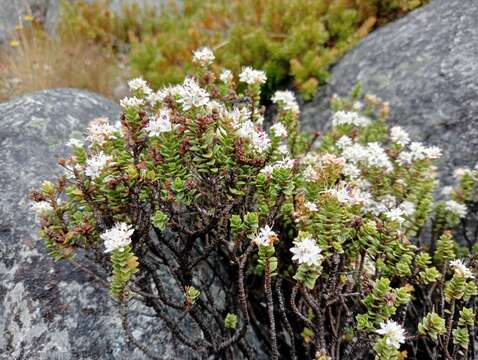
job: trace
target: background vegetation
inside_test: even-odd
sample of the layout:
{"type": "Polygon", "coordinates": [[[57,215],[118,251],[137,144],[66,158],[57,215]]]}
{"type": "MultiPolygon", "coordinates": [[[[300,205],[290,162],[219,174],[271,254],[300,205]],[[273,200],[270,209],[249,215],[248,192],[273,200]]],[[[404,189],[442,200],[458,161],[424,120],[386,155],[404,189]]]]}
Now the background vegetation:
{"type": "Polygon", "coordinates": [[[197,47],[208,46],[220,50],[217,65],[239,72],[241,66],[250,65],[266,71],[268,78],[264,93],[268,98],[276,88],[292,83],[307,100],[327,78],[329,67],[361,38],[374,29],[424,4],[427,0],[235,0],[228,1],[208,0],[186,0],[180,7],[172,0],[159,9],[149,6],[142,8],[136,4],[124,6],[120,16],[110,9],[108,0],[96,0],[91,3],[81,0],[73,3],[63,1],[56,36],[49,36],[40,25],[29,19],[20,24],[9,48],[0,50],[0,99],[7,99],[28,92],[45,88],[67,86],[89,89],[114,98],[124,95],[118,85],[124,83],[124,77],[141,75],[155,87],[165,84],[179,82],[191,68],[191,54],[197,47]]]}

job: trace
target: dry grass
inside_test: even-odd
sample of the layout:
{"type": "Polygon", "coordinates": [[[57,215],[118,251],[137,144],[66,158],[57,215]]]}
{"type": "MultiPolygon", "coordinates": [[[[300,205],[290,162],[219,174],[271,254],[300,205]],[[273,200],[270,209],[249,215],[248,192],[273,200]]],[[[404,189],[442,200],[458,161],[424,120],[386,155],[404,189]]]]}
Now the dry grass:
{"type": "Polygon", "coordinates": [[[17,26],[16,36],[11,40],[10,44],[0,49],[0,101],[4,101],[29,92],[50,88],[71,87],[86,89],[102,94],[110,98],[114,97],[114,89],[119,75],[118,66],[118,61],[112,50],[93,43],[85,39],[66,40],[52,37],[45,32],[41,25],[32,20],[27,18],[22,25],[17,26]]]}

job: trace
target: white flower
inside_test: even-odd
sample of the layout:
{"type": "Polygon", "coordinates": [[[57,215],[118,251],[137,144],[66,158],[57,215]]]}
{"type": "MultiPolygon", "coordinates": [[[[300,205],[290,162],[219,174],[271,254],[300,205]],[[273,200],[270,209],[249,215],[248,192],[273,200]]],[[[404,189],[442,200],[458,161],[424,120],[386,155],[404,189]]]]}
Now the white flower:
{"type": "Polygon", "coordinates": [[[467,213],[467,209],[466,205],[462,204],[459,203],[453,200],[449,200],[445,202],[445,206],[447,210],[455,214],[459,217],[462,218],[466,217],[467,213]]]}
{"type": "Polygon", "coordinates": [[[402,214],[404,210],[396,206],[398,200],[394,196],[390,195],[386,195],[376,201],[371,198],[366,201],[365,204],[366,211],[370,212],[376,216],[387,213],[386,215],[388,219],[401,221],[400,211],[402,214]],[[396,208],[397,210],[393,210],[396,208]]]}
{"type": "Polygon", "coordinates": [[[470,169],[466,167],[462,167],[460,168],[456,168],[453,173],[453,175],[457,180],[461,180],[462,177],[466,175],[471,175],[471,169],[470,169]]]}
{"type": "Polygon", "coordinates": [[[123,109],[128,110],[133,109],[137,109],[143,105],[144,104],[144,100],[133,96],[134,97],[126,97],[121,100],[120,101],[120,105],[123,109]]]}
{"type": "Polygon", "coordinates": [[[450,267],[454,270],[455,274],[466,279],[472,279],[475,277],[474,276],[470,269],[465,265],[461,259],[457,259],[449,262],[450,267]]]}
{"type": "Polygon", "coordinates": [[[284,91],[276,91],[271,99],[273,103],[275,103],[281,105],[284,110],[289,111],[295,113],[299,113],[299,107],[296,100],[294,93],[291,91],[288,90],[284,91]]]}
{"type": "Polygon", "coordinates": [[[74,138],[70,138],[66,145],[70,147],[82,147],[84,143],[84,141],[80,139],[74,138]]]}
{"type": "Polygon", "coordinates": [[[248,84],[251,85],[257,84],[258,85],[265,83],[267,79],[265,72],[258,70],[256,70],[250,67],[244,67],[241,72],[239,76],[239,80],[248,84]]]}
{"type": "Polygon", "coordinates": [[[279,145],[278,150],[281,155],[285,157],[290,156],[290,154],[288,146],[286,143],[283,143],[279,145]]]}
{"type": "Polygon", "coordinates": [[[261,131],[257,131],[251,139],[251,142],[254,147],[259,153],[263,153],[269,149],[271,145],[271,141],[265,132],[261,131]]]}
{"type": "Polygon", "coordinates": [[[347,187],[340,183],[338,187],[326,190],[325,192],[337,198],[338,201],[343,204],[347,204],[351,206],[362,203],[367,203],[371,197],[370,193],[359,190],[361,189],[347,187]]]}
{"type": "Polygon", "coordinates": [[[316,180],[317,176],[317,172],[312,165],[309,165],[305,168],[304,173],[304,180],[308,182],[312,182],[316,180]]]}
{"type": "Polygon", "coordinates": [[[380,329],[375,331],[379,334],[385,336],[385,340],[387,345],[391,346],[397,349],[405,342],[405,331],[399,324],[392,320],[385,321],[380,324],[380,329]]]}
{"type": "Polygon", "coordinates": [[[267,225],[260,229],[260,230],[258,234],[254,237],[253,242],[258,246],[272,246],[275,241],[279,239],[278,238],[277,234],[273,231],[272,232],[271,228],[267,225]]]}
{"type": "Polygon", "coordinates": [[[388,156],[385,151],[380,144],[375,142],[370,142],[367,147],[367,153],[366,160],[368,165],[382,168],[386,171],[392,171],[393,167],[391,162],[388,156]]]}
{"type": "Polygon", "coordinates": [[[89,123],[88,128],[88,140],[92,143],[96,143],[100,145],[104,144],[107,140],[111,139],[113,131],[115,130],[114,127],[109,124],[107,118],[100,117],[95,119],[89,123]]]}
{"type": "Polygon", "coordinates": [[[207,105],[209,101],[209,96],[208,92],[199,86],[194,79],[190,78],[186,78],[183,83],[183,84],[176,87],[175,91],[179,97],[178,102],[183,105],[183,110],[187,111],[188,110],[194,107],[199,107],[207,105]]]}
{"type": "Polygon", "coordinates": [[[310,266],[315,266],[319,265],[322,258],[321,252],[321,248],[316,244],[316,241],[308,237],[302,239],[294,244],[296,245],[289,250],[294,254],[292,258],[293,261],[296,261],[300,264],[306,264],[310,266]]]}
{"type": "Polygon", "coordinates": [[[360,144],[356,143],[353,144],[344,148],[341,156],[352,163],[364,162],[371,166],[382,168],[387,172],[391,171],[393,170],[393,166],[387,154],[380,144],[376,142],[371,142],[366,147],[360,144]]]}
{"type": "Polygon", "coordinates": [[[226,69],[224,70],[223,70],[219,77],[219,78],[222,82],[227,83],[231,82],[233,79],[233,75],[231,71],[227,69],[226,69]]]}
{"type": "Polygon", "coordinates": [[[391,128],[391,138],[392,142],[396,143],[402,146],[404,146],[408,145],[410,141],[409,134],[400,127],[396,126],[391,128]]]}
{"type": "Polygon", "coordinates": [[[270,147],[271,141],[265,132],[257,128],[257,127],[251,120],[247,120],[240,124],[236,131],[239,136],[246,139],[249,139],[253,147],[260,153],[267,151],[270,147]]]}
{"type": "Polygon", "coordinates": [[[338,148],[342,150],[352,145],[353,143],[351,138],[345,135],[342,136],[342,137],[337,140],[336,145],[338,148]]]}
{"type": "Polygon", "coordinates": [[[406,200],[407,201],[403,201],[399,206],[403,213],[403,215],[407,216],[411,216],[414,214],[416,206],[415,205],[413,202],[406,200]]]}
{"type": "Polygon", "coordinates": [[[131,91],[134,92],[139,92],[143,95],[151,95],[153,91],[152,90],[144,79],[140,77],[128,81],[128,85],[131,91]]]}
{"type": "Polygon", "coordinates": [[[239,107],[234,107],[233,110],[228,113],[231,119],[232,123],[233,126],[237,129],[240,125],[246,121],[251,120],[252,113],[250,110],[245,107],[237,108],[239,107]]]}
{"type": "Polygon", "coordinates": [[[363,110],[364,104],[360,101],[355,101],[352,106],[353,110],[360,111],[362,108],[363,110]]]}
{"type": "Polygon", "coordinates": [[[356,166],[352,164],[346,163],[343,168],[342,171],[342,173],[346,176],[350,177],[352,179],[356,179],[360,177],[361,173],[360,169],[356,166]]]}
{"type": "Polygon", "coordinates": [[[193,62],[198,64],[202,66],[206,66],[211,64],[215,61],[215,57],[211,49],[207,47],[202,47],[204,48],[197,49],[193,54],[193,62]]]}
{"type": "Polygon", "coordinates": [[[370,119],[359,114],[355,112],[347,111],[338,111],[333,115],[332,124],[334,126],[347,125],[351,125],[359,127],[366,126],[371,123],[370,119]]]}
{"type": "Polygon", "coordinates": [[[439,159],[442,155],[442,151],[439,147],[435,146],[431,146],[426,149],[426,157],[431,160],[439,159]]]}
{"type": "Polygon", "coordinates": [[[147,100],[150,105],[150,106],[155,107],[159,104],[163,102],[166,97],[171,94],[170,93],[169,88],[165,88],[167,89],[162,89],[155,92],[150,93],[147,97],[147,100]]]}
{"type": "Polygon", "coordinates": [[[167,132],[172,130],[172,126],[170,121],[169,112],[169,111],[165,109],[161,109],[161,110],[158,116],[149,121],[148,125],[144,128],[149,134],[151,136],[158,136],[163,132],[167,132]]]}
{"type": "Polygon", "coordinates": [[[441,193],[444,196],[450,196],[453,192],[454,190],[452,186],[446,186],[442,188],[441,193]]]}
{"type": "Polygon", "coordinates": [[[95,178],[101,175],[102,170],[107,166],[108,162],[112,160],[112,157],[101,152],[101,153],[95,155],[87,160],[85,170],[85,175],[91,177],[91,178],[95,178]]]}
{"type": "Polygon", "coordinates": [[[117,120],[113,127],[114,131],[115,132],[118,134],[113,134],[115,138],[122,137],[124,137],[123,127],[121,121],[119,120],[117,120]]]}
{"type": "Polygon", "coordinates": [[[121,223],[117,223],[110,229],[99,236],[104,242],[105,248],[105,253],[111,252],[114,250],[118,249],[123,252],[125,246],[128,246],[131,242],[131,237],[134,232],[134,230],[132,226],[122,222],[121,223]]]}
{"type": "Polygon", "coordinates": [[[274,133],[275,136],[283,138],[287,137],[287,131],[285,127],[282,123],[279,122],[271,126],[270,130],[274,133]]]}
{"type": "Polygon", "coordinates": [[[397,161],[400,165],[404,166],[405,165],[411,164],[413,160],[413,155],[411,152],[403,151],[398,155],[397,161]]]}
{"type": "Polygon", "coordinates": [[[318,211],[318,208],[316,204],[312,202],[306,202],[304,205],[304,207],[308,209],[309,211],[313,212],[318,211]]]}
{"type": "Polygon", "coordinates": [[[398,207],[396,207],[384,212],[384,214],[389,220],[394,221],[399,224],[401,225],[405,220],[403,217],[404,213],[402,209],[398,207]]]}
{"type": "Polygon", "coordinates": [[[355,163],[366,160],[367,156],[368,156],[367,151],[367,150],[363,145],[356,143],[353,144],[344,148],[342,152],[342,157],[343,157],[348,161],[355,163]]]}
{"type": "Polygon", "coordinates": [[[441,149],[435,146],[430,147],[426,147],[422,144],[418,142],[412,142],[410,145],[410,149],[412,160],[419,160],[428,159],[432,160],[440,158],[442,154],[441,149]]]}
{"type": "Polygon", "coordinates": [[[42,215],[48,212],[53,210],[53,209],[50,203],[46,201],[38,201],[40,202],[36,202],[32,203],[31,208],[37,215],[42,215]]]}
{"type": "Polygon", "coordinates": [[[291,159],[287,158],[286,159],[278,161],[277,161],[271,165],[268,165],[264,167],[261,171],[263,173],[269,176],[274,171],[272,170],[280,168],[283,169],[291,169],[294,165],[295,161],[291,159]]]}

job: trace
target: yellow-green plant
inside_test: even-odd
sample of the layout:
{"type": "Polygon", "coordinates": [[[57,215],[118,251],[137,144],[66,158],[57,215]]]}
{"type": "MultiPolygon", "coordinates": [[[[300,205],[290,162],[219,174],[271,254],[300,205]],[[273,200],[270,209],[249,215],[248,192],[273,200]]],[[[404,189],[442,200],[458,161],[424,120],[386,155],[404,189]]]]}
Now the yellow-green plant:
{"type": "Polygon", "coordinates": [[[327,79],[329,66],[377,25],[385,23],[427,2],[427,0],[233,0],[186,0],[179,3],[170,1],[159,11],[152,7],[141,10],[135,5],[125,7],[118,16],[109,10],[107,0],[96,0],[91,4],[82,0],[70,4],[64,3],[64,15],[59,28],[61,34],[81,35],[127,52],[133,77],[140,74],[156,87],[171,83],[178,83],[191,69],[191,52],[203,45],[219,49],[217,63],[236,72],[246,64],[266,71],[269,80],[263,90],[267,97],[276,89],[292,80],[295,86],[307,100],[316,92],[318,86],[327,79]]]}

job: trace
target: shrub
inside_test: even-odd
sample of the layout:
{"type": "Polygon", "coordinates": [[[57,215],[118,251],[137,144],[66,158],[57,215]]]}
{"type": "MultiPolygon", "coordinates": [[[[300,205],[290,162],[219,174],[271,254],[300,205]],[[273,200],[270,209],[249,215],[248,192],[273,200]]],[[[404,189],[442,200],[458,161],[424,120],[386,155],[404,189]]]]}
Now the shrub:
{"type": "Polygon", "coordinates": [[[42,25],[30,17],[25,17],[17,27],[16,35],[10,40],[10,46],[0,47],[0,100],[5,100],[34,91],[51,88],[68,87],[87,89],[112,97],[116,78],[118,74],[116,67],[117,57],[111,50],[80,37],[68,40],[55,38],[46,33],[42,25]]]}
{"type": "Polygon", "coordinates": [[[126,51],[130,43],[129,62],[133,76],[141,74],[156,88],[171,83],[179,83],[192,68],[190,56],[194,49],[211,44],[216,49],[221,49],[217,59],[219,64],[237,73],[244,64],[267,71],[268,81],[263,90],[268,98],[277,89],[292,80],[305,99],[310,99],[316,91],[317,87],[327,79],[329,66],[371,30],[427,2],[427,0],[319,0],[245,0],[221,1],[185,0],[178,6],[176,1],[170,1],[159,12],[150,6],[142,11],[136,7],[124,7],[122,15],[116,17],[108,8],[108,0],[97,0],[91,4],[83,0],[65,6],[66,12],[60,27],[60,33],[64,32],[83,35],[102,43],[112,44],[126,51]]]}
{"type": "Polygon", "coordinates": [[[260,89],[266,79],[263,72],[244,67],[238,78],[228,71],[216,74],[211,50],[202,49],[193,56],[200,69],[182,83],[153,92],[142,78],[130,81],[132,96],[122,100],[123,116],[114,126],[99,118],[89,126],[86,145],[79,139],[70,140],[73,155],[60,161],[66,173],[53,182],[44,182],[39,190],[31,194],[41,227],[40,234],[55,259],[73,260],[93,272],[110,288],[111,295],[119,304],[127,338],[151,358],[160,358],[154,346],[146,346],[133,337],[128,320],[132,315],[129,305],[133,299],[141,301],[170,329],[174,337],[199,357],[255,358],[252,336],[263,342],[268,358],[301,359],[362,359],[373,353],[376,359],[470,358],[474,357],[476,280],[476,230],[466,247],[454,240],[452,231],[476,204],[478,170],[460,170],[458,187],[446,192],[453,197],[435,205],[432,197],[436,182],[434,162],[440,155],[440,149],[413,142],[401,127],[387,128],[388,104],[371,95],[360,101],[357,89],[351,99],[335,99],[331,132],[322,136],[300,132],[299,109],[292,93],[278,90],[272,98],[279,110],[267,132],[263,126],[264,108],[259,105],[260,89]]]}

